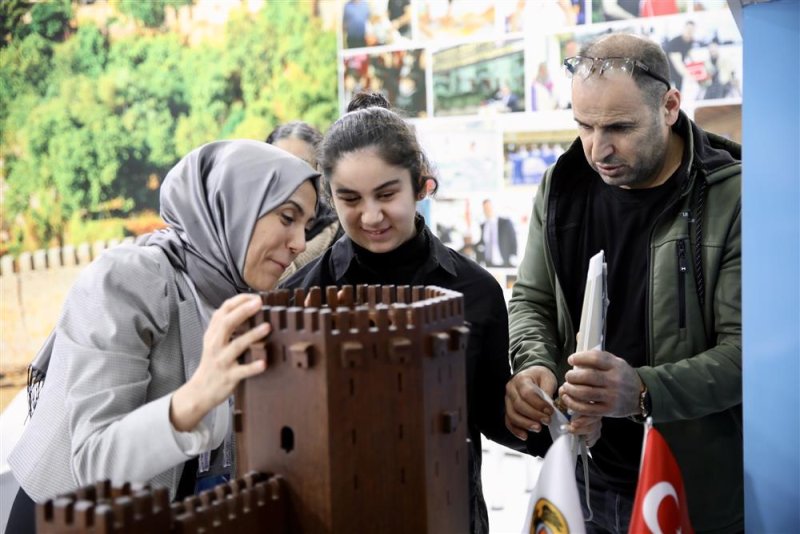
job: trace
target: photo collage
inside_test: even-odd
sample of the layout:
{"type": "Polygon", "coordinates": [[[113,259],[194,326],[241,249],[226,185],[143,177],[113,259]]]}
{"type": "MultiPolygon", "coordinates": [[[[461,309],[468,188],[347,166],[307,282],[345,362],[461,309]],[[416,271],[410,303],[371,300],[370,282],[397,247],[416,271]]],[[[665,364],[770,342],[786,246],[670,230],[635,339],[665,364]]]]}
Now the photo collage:
{"type": "Polygon", "coordinates": [[[509,219],[517,237],[517,248],[509,267],[515,266],[523,253],[534,195],[545,170],[576,140],[577,132],[570,108],[570,82],[562,67],[564,59],[578,54],[583,44],[610,32],[621,31],[641,35],[660,44],[670,62],[670,82],[682,92],[682,109],[702,127],[736,141],[741,141],[742,36],[724,0],[339,0],[340,107],[343,113],[352,95],[363,89],[382,93],[397,111],[413,122],[424,149],[434,165],[441,187],[426,209],[428,223],[448,245],[480,259],[481,225],[490,212],[509,219]]]}

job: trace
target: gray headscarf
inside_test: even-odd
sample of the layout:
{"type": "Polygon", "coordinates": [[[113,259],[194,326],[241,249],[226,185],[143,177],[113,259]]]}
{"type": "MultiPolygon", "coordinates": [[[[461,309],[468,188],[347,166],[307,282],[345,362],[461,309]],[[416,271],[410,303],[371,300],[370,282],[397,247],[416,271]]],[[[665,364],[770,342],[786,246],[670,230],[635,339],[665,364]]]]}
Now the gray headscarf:
{"type": "MultiPolygon", "coordinates": [[[[284,203],[305,180],[312,179],[316,189],[318,174],[302,160],[262,142],[247,140],[230,140],[210,143],[195,149],[170,170],[162,184],[160,196],[162,218],[169,225],[168,229],[143,236],[137,241],[137,245],[154,245],[162,248],[175,268],[186,272],[205,299],[216,308],[226,299],[249,289],[242,276],[246,254],[256,221],[265,214],[284,203]]],[[[33,413],[45,378],[55,340],[54,328],[28,368],[28,387],[29,417],[33,413]]]]}
{"type": "Polygon", "coordinates": [[[142,240],[141,244],[158,246],[164,250],[175,267],[186,272],[205,299],[216,309],[225,299],[250,289],[242,277],[246,254],[255,223],[262,216],[284,203],[305,180],[315,179],[320,175],[300,159],[262,142],[248,140],[214,141],[196,149],[183,158],[166,176],[160,191],[161,216],[168,226],[166,230],[153,233],[142,240]]]}

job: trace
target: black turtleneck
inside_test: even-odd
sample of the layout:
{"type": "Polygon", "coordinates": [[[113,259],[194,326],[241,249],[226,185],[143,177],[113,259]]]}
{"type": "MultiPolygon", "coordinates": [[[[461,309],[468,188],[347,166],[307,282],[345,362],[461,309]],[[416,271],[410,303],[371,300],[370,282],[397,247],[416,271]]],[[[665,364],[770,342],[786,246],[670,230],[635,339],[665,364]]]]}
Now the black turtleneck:
{"type": "Polygon", "coordinates": [[[360,283],[377,284],[412,285],[424,283],[418,277],[422,266],[426,263],[429,253],[429,245],[427,233],[423,231],[426,222],[420,216],[415,220],[416,234],[410,239],[392,251],[380,253],[374,253],[360,246],[354,242],[352,244],[356,259],[351,264],[349,274],[360,283]]]}

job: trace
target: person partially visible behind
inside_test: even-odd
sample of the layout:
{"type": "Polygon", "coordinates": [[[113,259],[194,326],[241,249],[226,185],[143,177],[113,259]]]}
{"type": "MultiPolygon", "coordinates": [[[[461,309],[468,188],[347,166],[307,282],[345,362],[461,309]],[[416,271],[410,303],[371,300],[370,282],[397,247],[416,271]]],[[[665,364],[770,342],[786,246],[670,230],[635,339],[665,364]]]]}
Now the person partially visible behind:
{"type": "Polygon", "coordinates": [[[517,245],[516,231],[510,218],[496,216],[490,199],[486,199],[482,202],[484,217],[484,221],[480,226],[481,236],[478,245],[483,262],[487,266],[511,267],[516,263],[517,245]]]}
{"type": "MultiPolygon", "coordinates": [[[[312,224],[306,232],[306,247],[285,270],[280,280],[284,280],[304,265],[316,258],[321,254],[343,235],[340,223],[335,213],[327,200],[321,198],[317,205],[317,210],[312,224]]],[[[316,151],[322,139],[322,135],[316,128],[302,121],[294,121],[276,127],[266,138],[266,143],[286,151],[304,160],[313,168],[317,169],[317,160],[316,151]]]]}
{"type": "Polygon", "coordinates": [[[587,531],[627,533],[639,473],[644,421],[649,416],[663,435],[681,468],[691,520],[697,532],[733,533],[743,531],[742,355],[741,316],[741,146],[699,128],[680,110],[681,92],[670,85],[668,59],[658,44],[634,35],[612,34],[586,45],[579,56],[564,60],[572,79],[573,114],[580,136],[546,173],[536,195],[527,244],[510,302],[510,352],[515,374],[507,389],[507,424],[520,437],[530,428],[540,431],[550,408],[532,391],[535,384],[552,396],[558,392],[562,404],[575,414],[602,417],[602,435],[591,451],[588,480],[583,480],[581,459],[576,474],[581,491],[588,485],[593,519],[587,531]],[[607,262],[608,305],[604,349],[574,353],[589,259],[602,249],[607,262]]]}
{"type": "Polygon", "coordinates": [[[139,238],[136,244],[117,246],[103,253],[84,270],[69,293],[53,333],[30,366],[32,414],[21,437],[7,460],[21,488],[11,509],[7,531],[17,533],[34,532],[34,503],[107,479],[116,486],[128,482],[168,488],[171,499],[177,501],[231,477],[235,460],[232,436],[231,396],[239,381],[265,371],[265,360],[240,365],[237,360],[250,344],[268,335],[271,325],[264,323],[233,339],[235,328],[261,310],[261,298],[251,292],[273,289],[284,269],[305,246],[305,228],[315,213],[317,172],[302,161],[260,141],[235,140],[209,143],[189,153],[167,174],[160,191],[160,214],[168,228],[139,238]]]}
{"type": "Polygon", "coordinates": [[[345,42],[345,48],[355,48],[367,46],[366,38],[367,26],[371,13],[369,4],[367,0],[350,0],[344,5],[343,14],[343,26],[342,26],[345,42]]]}
{"type": "Polygon", "coordinates": [[[416,211],[416,206],[436,184],[429,164],[410,125],[398,115],[380,95],[361,94],[356,96],[347,113],[334,123],[326,134],[320,148],[320,166],[325,177],[323,188],[331,198],[346,234],[319,258],[298,271],[281,285],[288,288],[366,284],[401,285],[435,285],[464,294],[464,314],[470,330],[466,352],[467,419],[469,440],[469,482],[471,533],[488,533],[488,514],[483,496],[481,478],[481,434],[503,445],[524,451],[527,445],[513,436],[504,426],[504,390],[509,377],[507,311],[501,287],[492,275],[471,260],[443,245],[416,211]]]}
{"type": "Polygon", "coordinates": [[[663,48],[668,57],[670,74],[669,78],[678,90],[687,90],[683,83],[685,78],[691,76],[686,65],[691,50],[695,44],[695,25],[693,21],[686,21],[681,34],[667,41],[663,46],[663,48]]]}

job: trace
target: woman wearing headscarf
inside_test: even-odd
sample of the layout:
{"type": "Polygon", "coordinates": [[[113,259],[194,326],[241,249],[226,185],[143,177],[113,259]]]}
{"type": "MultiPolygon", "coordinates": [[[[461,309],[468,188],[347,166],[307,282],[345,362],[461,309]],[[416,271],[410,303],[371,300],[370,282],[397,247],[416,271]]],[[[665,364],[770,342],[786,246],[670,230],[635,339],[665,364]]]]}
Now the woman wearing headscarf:
{"type": "Polygon", "coordinates": [[[110,248],[83,271],[68,296],[55,329],[32,365],[33,381],[42,380],[30,421],[8,461],[21,488],[10,514],[9,532],[32,531],[34,502],[109,478],[114,485],[128,481],[168,487],[173,499],[192,494],[206,482],[229,476],[233,465],[229,399],[239,381],[264,371],[264,360],[241,365],[236,360],[250,344],[268,334],[270,326],[258,326],[231,340],[236,327],[261,309],[260,298],[251,292],[271,289],[289,264],[305,247],[305,231],[316,209],[316,172],[300,159],[258,141],[224,141],[207,144],[186,155],[167,175],[161,189],[161,215],[169,228],[141,238],[136,244],[110,248]]]}

